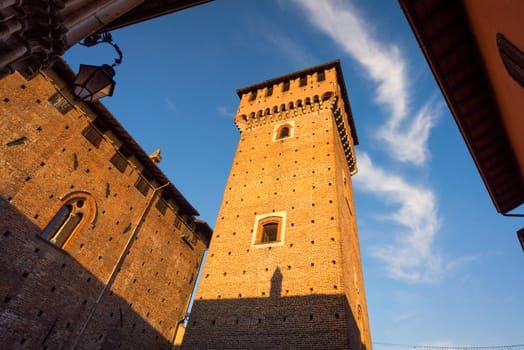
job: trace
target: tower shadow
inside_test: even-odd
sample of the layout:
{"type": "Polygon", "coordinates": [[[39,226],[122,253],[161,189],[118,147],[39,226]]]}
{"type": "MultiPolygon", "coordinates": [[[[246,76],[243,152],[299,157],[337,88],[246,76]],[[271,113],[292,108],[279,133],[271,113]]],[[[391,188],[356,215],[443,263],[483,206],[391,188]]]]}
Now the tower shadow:
{"type": "Polygon", "coordinates": [[[315,294],[287,296],[287,291],[283,292],[282,285],[284,275],[278,266],[271,277],[269,297],[253,298],[240,297],[233,299],[198,299],[194,302],[181,349],[343,349],[366,350],[366,346],[361,341],[361,337],[356,317],[352,311],[345,294],[315,294]]]}
{"type": "Polygon", "coordinates": [[[281,271],[279,267],[277,267],[274,272],[271,279],[270,296],[270,298],[277,298],[281,296],[282,284],[283,276],[281,271]]]}

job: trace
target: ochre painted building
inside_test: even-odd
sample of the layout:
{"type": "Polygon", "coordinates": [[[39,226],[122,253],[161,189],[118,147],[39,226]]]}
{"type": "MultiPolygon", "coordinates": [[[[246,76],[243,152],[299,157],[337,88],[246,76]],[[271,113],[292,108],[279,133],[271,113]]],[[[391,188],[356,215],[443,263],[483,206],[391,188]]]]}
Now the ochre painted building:
{"type": "Polygon", "coordinates": [[[372,349],[371,343],[353,197],[351,175],[357,171],[354,147],[358,140],[339,61],[334,61],[238,90],[241,101],[234,121],[241,134],[193,307],[182,346],[187,349],[372,349]]]}
{"type": "Polygon", "coordinates": [[[29,81],[16,72],[0,81],[0,340],[3,349],[170,349],[177,329],[184,318],[204,251],[209,243],[211,230],[206,223],[194,218],[199,214],[157,167],[158,156],[150,158],[109,112],[100,103],[88,104],[75,102],[69,89],[74,75],[62,61],[53,68],[39,73],[29,81]]]}

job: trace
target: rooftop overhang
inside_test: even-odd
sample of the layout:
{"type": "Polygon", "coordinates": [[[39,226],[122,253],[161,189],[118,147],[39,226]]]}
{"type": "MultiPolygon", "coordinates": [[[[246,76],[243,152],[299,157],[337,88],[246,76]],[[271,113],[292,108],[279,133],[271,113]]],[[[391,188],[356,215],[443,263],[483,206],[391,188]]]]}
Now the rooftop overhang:
{"type": "Polygon", "coordinates": [[[0,78],[18,71],[27,76],[32,76],[39,70],[46,68],[52,65],[55,59],[71,47],[92,34],[109,31],[148,20],[209,2],[214,0],[76,0],[72,1],[54,0],[24,1],[16,0],[0,1],[0,78]]]}
{"type": "Polygon", "coordinates": [[[503,114],[493,88],[489,74],[482,56],[463,1],[449,0],[399,0],[401,6],[436,79],[487,189],[498,212],[507,213],[524,202],[524,184],[515,151],[515,147],[508,136],[505,119],[511,117],[503,114]]]}
{"type": "Polygon", "coordinates": [[[141,4],[105,26],[98,31],[101,32],[106,32],[145,21],[161,16],[213,1],[214,0],[147,0],[141,4]]]}

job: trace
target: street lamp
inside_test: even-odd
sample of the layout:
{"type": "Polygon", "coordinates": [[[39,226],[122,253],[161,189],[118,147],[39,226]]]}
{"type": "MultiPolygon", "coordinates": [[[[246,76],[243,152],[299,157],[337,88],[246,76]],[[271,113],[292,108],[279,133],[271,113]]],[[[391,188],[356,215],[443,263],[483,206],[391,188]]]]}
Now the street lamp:
{"type": "Polygon", "coordinates": [[[106,64],[99,66],[80,64],[78,75],[73,83],[73,91],[75,99],[84,101],[93,102],[105,96],[112,96],[116,84],[113,78],[115,73],[114,67],[122,62],[123,55],[117,44],[113,43],[110,33],[104,33],[100,34],[94,34],[86,38],[80,44],[84,46],[89,47],[102,43],[106,43],[112,46],[117,52],[119,56],[111,66],[106,64]]]}

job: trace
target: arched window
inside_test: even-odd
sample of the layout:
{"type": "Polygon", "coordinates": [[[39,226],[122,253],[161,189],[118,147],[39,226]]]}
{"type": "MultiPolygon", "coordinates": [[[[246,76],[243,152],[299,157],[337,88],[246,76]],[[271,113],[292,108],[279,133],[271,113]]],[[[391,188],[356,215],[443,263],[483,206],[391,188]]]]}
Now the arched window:
{"type": "Polygon", "coordinates": [[[277,239],[279,224],[278,222],[269,222],[262,225],[261,242],[262,243],[267,243],[277,241],[277,239]]]}
{"type": "Polygon", "coordinates": [[[285,126],[280,129],[278,137],[279,139],[284,138],[289,136],[290,132],[289,127],[287,126],[285,126]]]}
{"type": "Polygon", "coordinates": [[[61,248],[64,246],[73,233],[77,231],[86,223],[94,222],[96,211],[94,201],[90,196],[79,196],[77,195],[67,200],[41,234],[41,237],[61,248]]]}
{"type": "Polygon", "coordinates": [[[291,122],[286,122],[275,126],[273,134],[273,140],[274,142],[280,140],[288,138],[293,137],[294,121],[289,121],[291,122]]]}
{"type": "Polygon", "coordinates": [[[281,245],[283,242],[284,236],[285,220],[286,212],[277,212],[263,215],[257,215],[255,222],[255,227],[254,234],[252,242],[254,246],[281,245]]]}
{"type": "Polygon", "coordinates": [[[329,100],[333,94],[332,92],[327,92],[323,94],[322,97],[322,101],[325,102],[329,100]]]}

